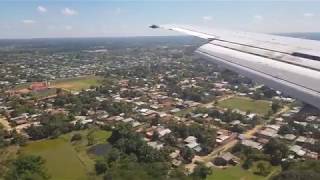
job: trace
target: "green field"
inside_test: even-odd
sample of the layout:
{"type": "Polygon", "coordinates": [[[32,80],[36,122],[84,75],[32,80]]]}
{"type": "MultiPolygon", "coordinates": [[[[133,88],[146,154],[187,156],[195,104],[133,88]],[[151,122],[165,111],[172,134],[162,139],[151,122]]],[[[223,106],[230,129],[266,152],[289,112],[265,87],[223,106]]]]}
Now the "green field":
{"type": "Polygon", "coordinates": [[[269,175],[265,176],[261,176],[254,173],[257,172],[257,168],[256,167],[259,161],[255,162],[254,162],[252,167],[248,170],[243,169],[240,165],[228,167],[224,169],[217,168],[213,168],[212,174],[206,179],[209,180],[239,180],[266,180],[270,179],[270,177],[276,174],[281,171],[280,167],[278,166],[271,166],[270,172],[269,175]]]}
{"type": "Polygon", "coordinates": [[[103,77],[95,76],[86,76],[82,77],[72,78],[58,80],[51,82],[51,87],[60,88],[65,90],[76,91],[84,90],[90,88],[90,86],[97,86],[101,84],[102,78],[103,77]]]}
{"type": "Polygon", "coordinates": [[[269,113],[267,112],[271,110],[271,102],[263,100],[254,100],[250,98],[244,97],[233,97],[220,102],[217,105],[223,108],[238,109],[245,112],[248,111],[262,115],[269,113]]]}
{"type": "MultiPolygon", "coordinates": [[[[56,139],[45,140],[32,142],[22,149],[22,154],[30,154],[39,155],[43,157],[46,161],[46,166],[50,175],[51,175],[53,180],[68,180],[72,179],[77,180],[84,180],[90,178],[89,173],[93,172],[94,158],[92,155],[88,155],[87,152],[88,147],[87,144],[86,136],[89,130],[84,130],[82,131],[74,132],[63,135],[56,139]],[[70,140],[73,134],[80,133],[82,136],[82,140],[76,143],[71,143],[70,140]]],[[[94,135],[96,144],[105,142],[107,138],[111,135],[111,132],[104,131],[100,130],[94,130],[94,135]]]]}

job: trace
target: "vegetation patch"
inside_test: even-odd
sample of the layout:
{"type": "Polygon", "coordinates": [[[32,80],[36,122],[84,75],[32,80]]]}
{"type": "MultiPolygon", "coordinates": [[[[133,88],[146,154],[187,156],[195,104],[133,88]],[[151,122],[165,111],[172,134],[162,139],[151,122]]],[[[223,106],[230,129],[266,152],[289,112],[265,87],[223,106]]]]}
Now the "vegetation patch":
{"type": "Polygon", "coordinates": [[[218,103],[218,106],[225,108],[234,109],[238,109],[245,112],[249,111],[252,113],[256,113],[261,115],[265,115],[266,114],[271,110],[271,102],[264,100],[254,100],[250,98],[244,97],[233,97],[229,99],[227,99],[218,103]]]}
{"type": "Polygon", "coordinates": [[[251,172],[247,170],[242,169],[241,166],[237,165],[238,166],[229,167],[224,169],[216,168],[213,169],[212,175],[208,176],[207,179],[208,180],[216,180],[214,179],[221,180],[233,180],[237,179],[246,180],[264,180],[268,178],[264,178],[266,177],[256,175],[251,172]]]}

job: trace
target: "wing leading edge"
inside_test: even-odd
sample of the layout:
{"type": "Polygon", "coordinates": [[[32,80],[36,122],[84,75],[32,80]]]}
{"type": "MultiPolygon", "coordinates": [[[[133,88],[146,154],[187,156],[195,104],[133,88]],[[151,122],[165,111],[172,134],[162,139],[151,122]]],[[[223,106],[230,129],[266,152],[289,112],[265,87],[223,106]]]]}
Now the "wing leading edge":
{"type": "Polygon", "coordinates": [[[211,60],[218,64],[264,84],[268,86],[281,91],[316,107],[320,109],[320,42],[311,40],[293,38],[264,34],[241,32],[237,32],[224,30],[200,28],[189,26],[165,25],[161,26],[154,25],[150,28],[161,28],[176,31],[209,40],[208,43],[203,45],[196,50],[196,53],[207,59],[211,60]]]}

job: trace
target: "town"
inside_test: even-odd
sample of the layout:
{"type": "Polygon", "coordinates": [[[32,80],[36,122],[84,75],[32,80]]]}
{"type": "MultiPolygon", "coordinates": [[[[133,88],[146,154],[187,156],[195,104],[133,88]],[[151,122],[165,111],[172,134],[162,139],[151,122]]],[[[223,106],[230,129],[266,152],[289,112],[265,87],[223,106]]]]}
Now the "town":
{"type": "Polygon", "coordinates": [[[193,54],[194,49],[204,42],[190,37],[148,37],[144,38],[95,39],[49,40],[47,44],[41,41],[33,40],[19,44],[15,42],[0,46],[0,91],[0,176],[10,174],[10,169],[5,162],[13,160],[21,155],[37,155],[44,159],[49,175],[53,179],[126,178],[132,176],[138,179],[189,179],[282,179],[295,175],[300,163],[318,178],[320,145],[320,111],[286,95],[228,70],[224,69],[193,54]],[[67,172],[63,169],[67,166],[71,169],[67,172]],[[62,166],[57,167],[56,162],[62,166]]]}

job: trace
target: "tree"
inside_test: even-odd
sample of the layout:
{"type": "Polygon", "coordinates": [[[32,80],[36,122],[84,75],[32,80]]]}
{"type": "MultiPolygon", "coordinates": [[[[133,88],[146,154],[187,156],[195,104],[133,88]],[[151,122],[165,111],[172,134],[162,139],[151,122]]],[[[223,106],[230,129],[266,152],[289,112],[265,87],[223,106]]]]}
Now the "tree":
{"type": "Polygon", "coordinates": [[[88,144],[86,145],[90,146],[94,144],[95,143],[95,139],[93,133],[93,131],[91,131],[87,134],[87,138],[88,144]]]}
{"type": "Polygon", "coordinates": [[[243,168],[245,169],[249,169],[251,167],[253,163],[251,159],[249,158],[247,158],[242,165],[243,168]]]}
{"type": "Polygon", "coordinates": [[[36,156],[31,155],[27,156],[21,156],[19,157],[11,163],[9,170],[5,176],[5,180],[34,180],[32,179],[41,180],[45,180],[49,179],[49,175],[48,175],[44,166],[45,162],[40,156],[36,156]]]}
{"type": "Polygon", "coordinates": [[[280,141],[276,139],[272,139],[265,145],[264,150],[265,153],[270,155],[272,160],[272,162],[271,160],[272,165],[278,165],[281,161],[283,158],[287,157],[289,150],[287,145],[280,141]]]}
{"type": "Polygon", "coordinates": [[[56,91],[56,93],[59,97],[63,92],[63,90],[61,88],[57,88],[56,91]]]}
{"type": "Polygon", "coordinates": [[[193,177],[197,179],[198,178],[202,179],[206,179],[207,176],[211,174],[212,174],[212,169],[208,167],[207,168],[204,164],[200,163],[194,170],[194,172],[192,174],[193,177]]]}
{"type": "Polygon", "coordinates": [[[181,155],[184,159],[185,160],[188,162],[191,162],[193,158],[195,155],[194,151],[191,149],[187,147],[186,147],[182,148],[182,149],[180,153],[181,155]]]}
{"type": "Polygon", "coordinates": [[[267,162],[262,161],[257,164],[257,169],[258,171],[256,173],[261,175],[264,176],[268,175],[270,172],[271,167],[269,166],[271,165],[267,164],[267,162]]]}
{"type": "Polygon", "coordinates": [[[276,113],[281,107],[281,106],[280,102],[276,101],[273,101],[272,104],[271,108],[272,108],[273,113],[276,113]]]}
{"type": "Polygon", "coordinates": [[[108,167],[107,163],[103,160],[99,159],[98,159],[95,164],[95,170],[98,175],[105,173],[108,167]]]}

